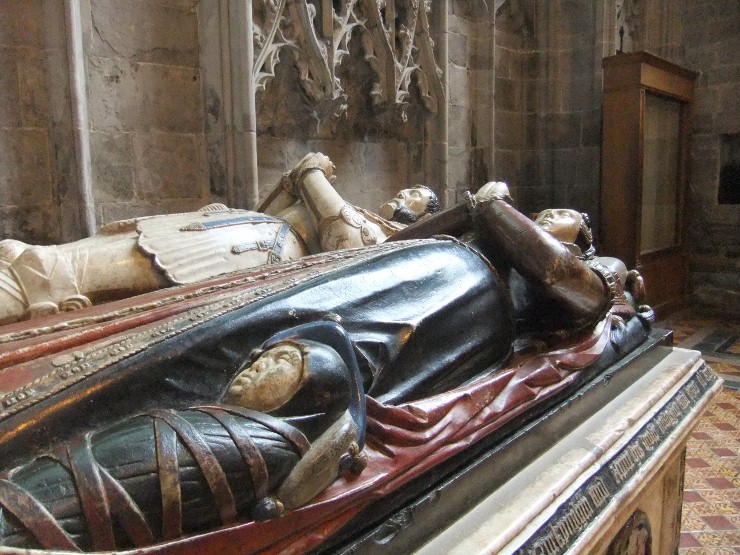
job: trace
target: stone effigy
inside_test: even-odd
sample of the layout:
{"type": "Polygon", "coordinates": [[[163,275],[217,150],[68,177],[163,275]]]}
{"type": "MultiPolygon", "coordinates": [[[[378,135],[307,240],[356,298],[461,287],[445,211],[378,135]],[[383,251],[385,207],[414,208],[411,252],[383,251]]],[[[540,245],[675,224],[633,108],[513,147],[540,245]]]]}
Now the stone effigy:
{"type": "Polygon", "coordinates": [[[140,218],[106,224],[95,236],[64,245],[34,246],[13,240],[0,241],[0,324],[73,310],[177,284],[190,283],[227,273],[298,258],[312,253],[377,244],[412,221],[439,208],[434,193],[423,187],[402,190],[398,197],[380,208],[389,220],[348,204],[332,187],[334,166],[325,155],[312,153],[306,156],[282,181],[259,212],[231,209],[221,204],[208,205],[198,212],[140,218]],[[404,219],[404,225],[389,221],[395,216],[404,219]]]}
{"type": "MultiPolygon", "coordinates": [[[[27,324],[9,326],[0,331],[2,386],[0,417],[2,464],[8,470],[0,482],[1,542],[6,546],[93,550],[123,549],[161,544],[175,550],[226,549],[230,541],[242,551],[297,552],[317,546],[362,509],[545,401],[566,393],[640,344],[650,328],[645,307],[639,307],[639,280],[614,262],[591,257],[587,225],[578,212],[545,213],[537,225],[512,207],[505,188],[492,183],[466,203],[397,232],[383,244],[314,255],[157,292],[27,324]],[[417,239],[434,232],[462,229],[471,231],[460,238],[417,239]]],[[[337,242],[336,221],[316,226],[320,240],[337,242]]],[[[339,222],[345,237],[368,238],[366,230],[339,222]]],[[[324,185],[324,172],[313,169],[298,183],[324,185]]],[[[276,197],[295,192],[281,187],[276,197]]],[[[329,212],[309,205],[320,216],[329,212]]]]}

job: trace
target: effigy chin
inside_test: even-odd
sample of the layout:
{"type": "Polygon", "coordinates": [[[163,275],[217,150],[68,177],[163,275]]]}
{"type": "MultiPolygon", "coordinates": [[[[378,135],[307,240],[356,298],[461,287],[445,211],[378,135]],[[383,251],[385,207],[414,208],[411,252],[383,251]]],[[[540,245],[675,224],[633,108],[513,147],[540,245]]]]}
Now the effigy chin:
{"type": "Polygon", "coordinates": [[[677,535],[683,441],[719,383],[695,353],[670,348],[670,333],[651,329],[649,321],[624,299],[614,303],[597,323],[546,336],[523,333],[507,284],[476,249],[453,238],[392,241],[380,245],[320,254],[0,328],[0,507],[0,552],[135,551],[139,553],[261,553],[424,551],[563,553],[575,546],[603,553],[646,529],[667,546],[677,535]],[[273,358],[272,381],[253,409],[238,405],[265,376],[258,361],[269,352],[273,358]],[[668,500],[657,518],[654,499],[668,500]],[[297,357],[298,375],[285,365],[297,357]]]}

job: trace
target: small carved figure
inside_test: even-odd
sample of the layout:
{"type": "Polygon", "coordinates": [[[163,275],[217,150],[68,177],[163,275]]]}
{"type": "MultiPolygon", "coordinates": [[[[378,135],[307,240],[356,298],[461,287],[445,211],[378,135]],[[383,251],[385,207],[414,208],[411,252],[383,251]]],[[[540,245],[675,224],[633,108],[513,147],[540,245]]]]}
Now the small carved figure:
{"type": "Polygon", "coordinates": [[[346,333],[334,323],[323,322],[305,327],[267,342],[263,353],[240,378],[244,391],[234,384],[227,395],[228,403],[194,407],[188,410],[153,410],[68,442],[52,454],[32,460],[0,480],[0,532],[0,545],[53,547],[74,550],[109,550],[143,546],[235,523],[249,516],[259,520],[272,518],[306,503],[345,471],[359,473],[363,467],[361,452],[365,436],[365,401],[356,360],[346,333]],[[321,343],[301,338],[304,333],[321,338],[321,343]],[[265,407],[271,407],[273,416],[264,413],[265,407]]]}

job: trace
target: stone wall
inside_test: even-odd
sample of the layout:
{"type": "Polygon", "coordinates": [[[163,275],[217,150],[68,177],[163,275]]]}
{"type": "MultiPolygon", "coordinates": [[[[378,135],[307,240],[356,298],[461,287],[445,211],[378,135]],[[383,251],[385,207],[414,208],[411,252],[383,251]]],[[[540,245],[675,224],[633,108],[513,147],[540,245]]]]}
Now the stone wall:
{"type": "Polygon", "coordinates": [[[603,3],[586,1],[550,2],[543,0],[511,0],[503,5],[496,18],[495,83],[495,141],[496,177],[509,182],[521,209],[533,213],[548,207],[572,207],[590,214],[597,229],[601,106],[601,59],[610,46],[605,44],[604,18],[608,16],[603,3]]]}
{"type": "MultiPolygon", "coordinates": [[[[442,140],[437,132],[448,108],[443,101],[436,111],[424,106],[418,85],[418,73],[414,73],[408,96],[401,90],[399,99],[381,71],[369,62],[365,42],[374,43],[373,26],[341,24],[335,19],[332,40],[326,37],[326,30],[317,24],[323,19],[320,9],[313,20],[315,28],[309,31],[299,19],[289,20],[299,9],[298,4],[279,5],[255,1],[253,13],[255,27],[253,60],[261,64],[259,68],[249,68],[250,60],[245,54],[243,30],[232,25],[240,16],[232,5],[227,11],[205,3],[199,5],[201,55],[204,79],[207,167],[211,192],[221,195],[228,204],[249,205],[248,197],[254,193],[259,200],[266,197],[285,171],[293,167],[308,151],[320,151],[330,156],[337,168],[335,188],[350,201],[373,210],[402,188],[415,183],[424,183],[436,190],[444,200],[448,195],[448,172],[434,156],[436,142],[442,140]],[[256,89],[254,100],[255,152],[250,151],[250,99],[245,97],[243,88],[253,84],[256,89]],[[258,175],[256,190],[245,193],[243,182],[251,169],[258,175]],[[322,82],[323,70],[332,71],[332,83],[322,82]],[[249,168],[244,159],[254,155],[258,168],[249,168]],[[378,97],[378,88],[391,95],[391,99],[378,97]],[[330,54],[323,60],[315,50],[330,54]],[[277,8],[285,19],[273,17],[277,8]],[[336,51],[338,42],[347,53],[336,51]],[[346,30],[348,38],[337,39],[346,30]]],[[[370,19],[357,2],[352,13],[364,23],[370,19]]],[[[380,47],[372,58],[381,65],[387,58],[380,47]]],[[[441,10],[438,3],[426,16],[439,19],[441,10]]],[[[399,10],[396,15],[402,20],[414,11],[399,10]]],[[[438,57],[445,41],[437,40],[435,53],[438,57]]],[[[335,3],[334,10],[346,9],[348,3],[335,3]]],[[[417,60],[422,46],[417,43],[414,56],[417,60]]],[[[326,3],[313,2],[314,11],[326,3]]],[[[435,20],[435,40],[439,28],[435,20]]]]}
{"type": "Polygon", "coordinates": [[[495,176],[493,147],[494,141],[494,69],[493,65],[494,23],[493,5],[485,6],[479,3],[458,0],[451,2],[448,24],[448,66],[449,78],[448,125],[449,186],[448,205],[461,201],[463,192],[470,190],[474,191],[495,176]]]}
{"type": "Polygon", "coordinates": [[[209,196],[205,184],[205,149],[203,139],[203,111],[200,82],[197,14],[192,0],[90,0],[90,14],[83,14],[83,25],[89,24],[89,40],[86,51],[89,105],[92,188],[98,224],[141,215],[192,210],[208,202],[209,196]]]}
{"type": "Polygon", "coordinates": [[[13,237],[36,243],[71,241],[85,236],[89,230],[113,220],[149,214],[196,209],[209,200],[204,178],[203,114],[199,75],[198,24],[193,2],[189,0],[93,0],[82,2],[45,2],[41,0],[5,0],[0,3],[0,220],[0,237],[13,237]],[[82,97],[75,97],[71,83],[74,63],[81,68],[82,97]],[[67,6],[79,7],[79,33],[75,35],[67,6]],[[83,51],[75,63],[72,42],[78,38],[83,51]],[[82,148],[90,153],[88,159],[79,159],[82,148]],[[75,127],[85,128],[75,135],[75,127]]]}
{"type": "Polygon", "coordinates": [[[737,59],[739,4],[732,0],[605,0],[598,2],[583,0],[450,0],[445,4],[433,2],[435,54],[445,77],[445,100],[434,114],[424,107],[414,80],[405,107],[372,102],[376,76],[363,54],[359,27],[348,44],[350,52],[336,71],[347,96],[346,110],[331,118],[312,100],[290,48],[283,50],[273,76],[255,96],[256,131],[246,130],[241,70],[246,49],[233,9],[238,3],[185,0],[2,0],[0,9],[0,236],[44,243],[73,240],[108,221],[153,213],[191,210],[215,201],[248,207],[250,198],[264,198],[277,180],[309,150],[325,151],[337,163],[337,189],[352,202],[372,209],[400,188],[417,182],[432,186],[447,205],[460,201],[463,193],[493,179],[507,181],[520,209],[532,213],[551,206],[573,207],[591,214],[593,227],[598,230],[602,57],[613,54],[621,40],[627,50],[645,49],[700,72],[695,110],[689,215],[694,283],[697,299],[734,307],[740,290],[738,206],[717,203],[722,144],[740,133],[740,71],[737,59]],[[256,133],[257,186],[250,195],[241,190],[249,186],[248,133],[256,133]],[[81,75],[74,74],[72,38],[79,39],[81,75]],[[78,6],[80,31],[76,32],[67,7],[78,6]],[[73,83],[82,82],[83,97],[76,98],[73,83]],[[625,39],[619,39],[619,26],[626,26],[625,39]]]}
{"type": "MultiPolygon", "coordinates": [[[[410,183],[429,181],[425,174],[423,151],[425,113],[414,98],[403,119],[397,107],[374,106],[371,99],[372,73],[361,53],[354,51],[359,45],[359,37],[354,37],[350,44],[354,54],[342,60],[339,75],[347,96],[346,112],[338,116],[318,115],[315,106],[302,91],[297,68],[291,63],[280,63],[276,75],[256,97],[257,117],[257,155],[261,198],[265,197],[287,169],[291,168],[308,152],[317,151],[328,155],[337,168],[335,187],[347,199],[354,204],[374,210],[410,183]]],[[[429,182],[429,186],[439,191],[440,183],[429,182]]]]}
{"type": "Polygon", "coordinates": [[[740,48],[740,3],[732,0],[694,0],[683,4],[683,65],[700,73],[696,81],[688,205],[692,282],[695,300],[701,305],[737,316],[740,312],[740,204],[719,204],[718,198],[721,164],[722,145],[740,134],[740,58],[736,55],[740,48]]]}
{"type": "Polygon", "coordinates": [[[50,124],[51,120],[47,83],[48,77],[46,61],[51,34],[41,1],[11,0],[0,2],[0,236],[19,236],[31,241],[50,242],[61,238],[60,224],[56,210],[58,198],[50,124]]]}

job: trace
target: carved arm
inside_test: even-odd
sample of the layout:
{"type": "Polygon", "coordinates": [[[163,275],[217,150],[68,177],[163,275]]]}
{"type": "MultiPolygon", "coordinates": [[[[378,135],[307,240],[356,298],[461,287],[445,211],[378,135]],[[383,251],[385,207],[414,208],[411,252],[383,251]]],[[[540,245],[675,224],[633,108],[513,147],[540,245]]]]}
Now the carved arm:
{"type": "Polygon", "coordinates": [[[593,267],[577,258],[563,244],[501,198],[490,197],[480,201],[471,200],[475,219],[481,225],[496,248],[501,249],[515,269],[548,296],[561,303],[565,309],[580,318],[599,319],[609,307],[615,293],[611,283],[613,278],[608,269],[599,266],[593,267]]]}
{"type": "Polygon", "coordinates": [[[323,251],[327,251],[371,245],[381,243],[390,236],[376,224],[370,221],[337,193],[331,183],[334,167],[329,158],[320,153],[311,153],[305,157],[289,175],[294,197],[302,199],[318,232],[320,245],[323,251]]]}

